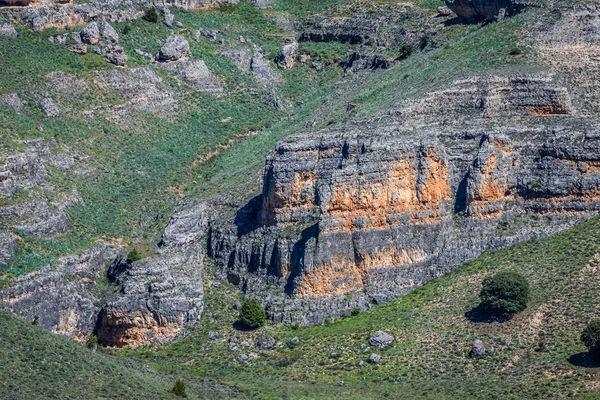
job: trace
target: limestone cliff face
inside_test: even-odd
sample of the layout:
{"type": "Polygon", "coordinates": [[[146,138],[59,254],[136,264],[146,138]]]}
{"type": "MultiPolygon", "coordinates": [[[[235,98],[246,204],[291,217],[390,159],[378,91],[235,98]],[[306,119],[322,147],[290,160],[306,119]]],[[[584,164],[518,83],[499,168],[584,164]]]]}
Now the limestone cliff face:
{"type": "Polygon", "coordinates": [[[263,194],[238,213],[234,226],[213,227],[208,249],[221,265],[224,277],[264,303],[271,318],[284,322],[297,321],[305,325],[322,322],[327,317],[347,314],[355,307],[365,307],[368,301],[387,301],[479,255],[484,250],[559,231],[600,209],[600,126],[588,120],[577,117],[566,90],[552,83],[549,77],[488,77],[458,82],[450,88],[407,103],[367,121],[358,121],[280,142],[266,160],[263,194]]]}

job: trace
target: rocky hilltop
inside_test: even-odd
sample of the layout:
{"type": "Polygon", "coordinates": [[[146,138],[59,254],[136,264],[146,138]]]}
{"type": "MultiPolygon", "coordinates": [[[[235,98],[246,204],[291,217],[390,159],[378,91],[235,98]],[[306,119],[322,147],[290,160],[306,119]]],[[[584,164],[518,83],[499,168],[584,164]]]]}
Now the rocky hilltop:
{"type": "Polygon", "coordinates": [[[281,141],[267,159],[262,195],[240,212],[233,228],[213,227],[209,247],[228,280],[264,302],[271,317],[278,322],[321,323],[328,317],[348,315],[355,307],[365,308],[370,301],[385,302],[475,257],[488,248],[496,248],[561,230],[598,211],[600,175],[597,169],[600,132],[597,123],[577,117],[567,90],[544,76],[492,77],[457,82],[453,87],[404,104],[375,118],[349,123],[281,141]]]}

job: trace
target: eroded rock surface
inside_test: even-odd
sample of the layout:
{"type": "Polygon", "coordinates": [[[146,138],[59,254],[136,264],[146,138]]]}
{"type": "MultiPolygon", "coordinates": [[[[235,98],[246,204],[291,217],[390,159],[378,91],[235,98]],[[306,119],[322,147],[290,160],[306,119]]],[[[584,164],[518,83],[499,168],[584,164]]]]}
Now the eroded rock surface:
{"type": "Polygon", "coordinates": [[[163,64],[164,68],[172,72],[184,82],[198,91],[219,97],[226,93],[219,79],[206,65],[203,60],[194,60],[192,61],[182,61],[163,64]]]}
{"type": "Polygon", "coordinates": [[[530,238],[555,233],[600,210],[600,171],[596,170],[600,145],[600,127],[592,120],[576,116],[568,91],[545,76],[514,77],[485,77],[457,82],[452,87],[400,105],[375,118],[347,123],[280,142],[267,158],[262,195],[239,211],[233,225],[212,228],[209,249],[221,267],[222,276],[265,304],[268,316],[278,322],[323,323],[326,317],[348,315],[354,307],[364,308],[366,303],[387,301],[479,255],[485,248],[497,248],[530,238]]]}
{"type": "Polygon", "coordinates": [[[526,6],[528,2],[525,0],[446,0],[446,5],[460,17],[467,21],[492,20],[506,16],[510,16],[522,11],[526,6]]]}

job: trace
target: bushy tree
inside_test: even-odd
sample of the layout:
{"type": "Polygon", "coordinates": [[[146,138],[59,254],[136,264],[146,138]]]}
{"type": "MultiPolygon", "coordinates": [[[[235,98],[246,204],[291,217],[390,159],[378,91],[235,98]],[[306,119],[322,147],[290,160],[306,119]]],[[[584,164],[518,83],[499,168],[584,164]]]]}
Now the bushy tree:
{"type": "Polygon", "coordinates": [[[590,322],[583,330],[581,334],[581,339],[584,344],[592,355],[597,358],[600,358],[600,319],[597,319],[590,322]]]}
{"type": "Polygon", "coordinates": [[[184,380],[182,379],[177,379],[174,386],[170,391],[170,392],[179,397],[186,398],[188,397],[186,389],[186,385],[184,380]]]}
{"type": "Polygon", "coordinates": [[[525,309],[529,300],[530,292],[529,282],[521,275],[515,272],[505,271],[486,278],[483,282],[483,286],[480,295],[482,305],[487,312],[493,315],[500,316],[511,316],[525,309]]]}
{"type": "Polygon", "coordinates": [[[159,21],[159,15],[157,10],[155,7],[151,7],[146,10],[146,11],[143,17],[144,20],[155,23],[159,21]]]}
{"type": "Polygon", "coordinates": [[[135,262],[141,260],[142,257],[140,252],[136,249],[134,249],[130,251],[127,256],[127,262],[130,263],[135,262]]]}
{"type": "Polygon", "coordinates": [[[244,302],[240,310],[239,319],[240,323],[250,328],[254,329],[260,327],[264,325],[266,321],[266,312],[260,304],[257,299],[251,299],[244,302]]]}

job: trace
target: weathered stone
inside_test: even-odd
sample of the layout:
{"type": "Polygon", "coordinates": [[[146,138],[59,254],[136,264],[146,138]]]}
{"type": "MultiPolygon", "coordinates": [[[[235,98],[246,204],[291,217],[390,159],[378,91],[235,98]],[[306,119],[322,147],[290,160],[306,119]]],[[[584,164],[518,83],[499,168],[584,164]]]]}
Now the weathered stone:
{"type": "Polygon", "coordinates": [[[298,42],[294,41],[294,42],[286,45],[281,48],[278,53],[275,59],[276,64],[280,67],[284,69],[289,69],[293,67],[295,63],[296,59],[298,55],[298,51],[299,47],[298,42]]]}
{"type": "Polygon", "coordinates": [[[0,104],[1,104],[11,109],[18,114],[22,114],[24,110],[24,105],[16,93],[8,93],[10,94],[0,95],[0,104]]]}
{"type": "Polygon", "coordinates": [[[266,9],[270,8],[275,4],[275,0],[252,0],[252,4],[255,8],[262,9],[266,9]]]}
{"type": "Polygon", "coordinates": [[[15,28],[13,24],[9,21],[4,21],[0,20],[0,37],[9,37],[14,38],[18,37],[18,33],[15,28]]]}
{"type": "Polygon", "coordinates": [[[216,340],[220,337],[219,336],[218,332],[210,331],[208,334],[208,338],[211,340],[216,340]]]}
{"type": "Polygon", "coordinates": [[[158,58],[163,61],[176,61],[180,59],[189,55],[189,44],[187,40],[182,36],[170,36],[167,40],[164,46],[160,50],[158,58]]]}
{"type": "Polygon", "coordinates": [[[292,337],[294,338],[290,339],[290,343],[295,346],[296,344],[297,346],[300,342],[300,341],[298,337],[292,337]]]}
{"type": "Polygon", "coordinates": [[[45,97],[40,100],[38,104],[40,109],[49,117],[58,117],[60,114],[60,110],[58,106],[56,104],[51,98],[45,97]]]}
{"type": "Polygon", "coordinates": [[[149,53],[143,51],[139,49],[135,49],[134,52],[139,55],[153,62],[155,61],[155,56],[149,53]]]}
{"type": "Polygon", "coordinates": [[[96,22],[89,22],[86,26],[80,33],[81,41],[86,44],[93,45],[98,44],[100,37],[100,32],[98,26],[96,22]]]}
{"type": "Polygon", "coordinates": [[[449,8],[444,6],[441,6],[437,8],[437,10],[438,14],[442,16],[448,16],[452,15],[453,11],[449,8]]]}
{"type": "Polygon", "coordinates": [[[394,337],[382,331],[377,331],[369,340],[369,344],[379,349],[382,349],[386,347],[394,341],[394,337]]]}
{"type": "Polygon", "coordinates": [[[273,70],[269,61],[258,51],[251,59],[250,65],[250,69],[255,79],[260,83],[271,86],[280,83],[281,79],[277,73],[273,70]]]}
{"type": "Polygon", "coordinates": [[[225,92],[225,91],[219,79],[206,65],[203,60],[195,60],[193,61],[181,61],[162,64],[165,68],[172,72],[184,82],[199,91],[205,93],[218,97],[222,96],[225,92]]]}
{"type": "Polygon", "coordinates": [[[54,71],[45,76],[48,80],[46,85],[49,91],[61,97],[69,99],[80,98],[90,91],[90,89],[87,83],[73,74],[61,71],[54,71]]]}
{"type": "Polygon", "coordinates": [[[243,72],[249,72],[251,68],[251,63],[252,57],[250,51],[246,50],[230,50],[219,53],[233,63],[237,68],[243,72]]]}
{"type": "Polygon", "coordinates": [[[179,246],[191,243],[196,241],[203,237],[207,232],[210,220],[209,215],[209,211],[205,203],[197,203],[183,206],[174,212],[166,228],[164,229],[160,246],[179,246]]]}
{"type": "Polygon", "coordinates": [[[477,358],[482,356],[486,354],[486,350],[481,340],[475,340],[470,351],[469,356],[471,358],[477,358]]]}
{"type": "Polygon", "coordinates": [[[381,358],[381,356],[377,354],[373,353],[369,358],[369,363],[376,364],[380,362],[381,358]]]}
{"type": "Polygon", "coordinates": [[[276,343],[276,340],[272,337],[264,337],[264,336],[258,339],[256,346],[261,350],[270,350],[274,348],[276,343]]]}
{"type": "Polygon", "coordinates": [[[105,21],[104,21],[100,23],[98,27],[99,31],[101,37],[113,44],[117,44],[119,40],[119,36],[117,31],[111,26],[109,22],[105,21]]]}
{"type": "Polygon", "coordinates": [[[109,54],[105,57],[106,61],[117,66],[125,66],[128,60],[127,56],[125,54],[119,53],[113,53],[109,54]]]}
{"type": "Polygon", "coordinates": [[[237,360],[240,362],[244,362],[248,360],[248,356],[245,354],[240,354],[239,356],[238,354],[237,360]]]}
{"type": "Polygon", "coordinates": [[[87,54],[88,48],[89,47],[85,44],[81,43],[76,43],[76,44],[69,46],[68,49],[70,51],[78,54],[83,55],[87,54]]]}

